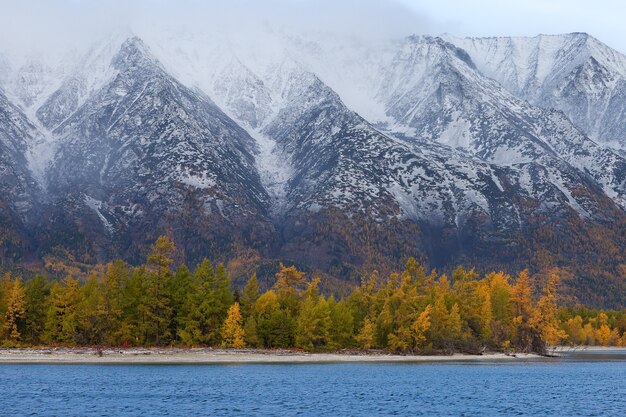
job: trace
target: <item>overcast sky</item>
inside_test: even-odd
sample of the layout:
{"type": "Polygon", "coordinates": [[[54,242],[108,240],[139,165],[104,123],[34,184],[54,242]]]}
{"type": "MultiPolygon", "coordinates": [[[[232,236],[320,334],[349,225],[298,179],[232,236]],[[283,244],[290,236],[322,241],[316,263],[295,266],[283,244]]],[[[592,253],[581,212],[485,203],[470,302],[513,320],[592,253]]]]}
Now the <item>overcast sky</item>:
{"type": "Polygon", "coordinates": [[[542,33],[547,34],[578,32],[586,32],[626,54],[626,1],[622,0],[399,0],[417,13],[432,22],[434,28],[460,35],[492,36],[509,35],[531,36],[542,33]]]}
{"type": "Polygon", "coordinates": [[[283,25],[287,22],[299,28],[326,30],[338,30],[363,36],[403,36],[411,34],[440,34],[446,32],[458,35],[484,36],[553,34],[579,31],[589,33],[626,54],[626,25],[622,22],[626,16],[626,1],[610,0],[378,0],[0,0],[0,47],[35,45],[51,48],[56,45],[86,42],[120,26],[131,27],[149,24],[159,29],[168,24],[205,28],[216,24],[229,25],[229,29],[245,32],[254,19],[283,25]]]}

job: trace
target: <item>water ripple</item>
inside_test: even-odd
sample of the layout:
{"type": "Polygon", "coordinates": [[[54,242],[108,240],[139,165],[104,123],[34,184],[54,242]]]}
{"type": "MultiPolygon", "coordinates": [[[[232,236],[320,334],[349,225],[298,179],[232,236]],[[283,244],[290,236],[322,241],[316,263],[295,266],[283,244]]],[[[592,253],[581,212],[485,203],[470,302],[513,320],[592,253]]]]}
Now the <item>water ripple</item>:
{"type": "Polygon", "coordinates": [[[304,365],[92,365],[0,365],[0,416],[264,416],[486,416],[494,415],[505,416],[623,416],[626,405],[626,362],[570,362],[454,364],[344,364],[304,365]]]}

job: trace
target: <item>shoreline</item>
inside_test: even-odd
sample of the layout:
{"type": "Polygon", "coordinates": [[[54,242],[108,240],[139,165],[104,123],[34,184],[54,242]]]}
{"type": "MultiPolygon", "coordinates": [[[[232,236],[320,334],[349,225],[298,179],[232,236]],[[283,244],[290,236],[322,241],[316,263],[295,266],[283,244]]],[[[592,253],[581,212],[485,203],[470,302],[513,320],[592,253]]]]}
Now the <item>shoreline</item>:
{"type": "Polygon", "coordinates": [[[375,363],[466,362],[502,361],[549,360],[537,354],[509,354],[494,352],[477,355],[456,353],[451,355],[404,355],[382,352],[360,352],[356,351],[328,353],[310,353],[301,351],[285,350],[230,349],[194,348],[189,349],[173,348],[133,348],[121,349],[109,348],[100,350],[89,348],[44,347],[46,348],[0,348],[0,364],[278,364],[301,363],[317,364],[328,363],[357,363],[362,362],[375,363]]]}
{"type": "Polygon", "coordinates": [[[563,345],[565,346],[558,346],[554,348],[549,349],[549,351],[562,352],[592,352],[615,351],[619,351],[626,352],[626,346],[596,346],[592,345],[586,346],[587,345],[575,346],[569,346],[563,345]]]}

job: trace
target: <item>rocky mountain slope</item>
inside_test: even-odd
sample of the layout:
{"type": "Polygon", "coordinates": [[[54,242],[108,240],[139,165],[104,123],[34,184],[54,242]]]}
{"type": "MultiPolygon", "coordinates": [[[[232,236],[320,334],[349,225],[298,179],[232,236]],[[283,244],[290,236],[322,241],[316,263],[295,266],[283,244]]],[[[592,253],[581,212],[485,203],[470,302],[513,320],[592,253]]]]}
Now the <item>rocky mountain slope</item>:
{"type": "Polygon", "coordinates": [[[584,32],[564,35],[542,35],[532,38],[449,38],[453,43],[466,50],[483,74],[497,81],[515,95],[535,105],[563,111],[573,123],[594,140],[622,149],[626,147],[626,121],[624,113],[626,106],[626,57],[584,32]]]}
{"type": "MultiPolygon", "coordinates": [[[[240,265],[280,259],[346,279],[357,278],[361,267],[394,268],[412,255],[434,266],[446,268],[465,261],[481,268],[562,268],[575,298],[616,304],[622,296],[626,214],[626,159],[606,142],[620,143],[573,119],[571,109],[526,93],[543,68],[521,80],[513,69],[519,60],[491,68],[487,57],[482,41],[415,37],[367,45],[272,34],[244,47],[230,44],[219,38],[115,36],[98,44],[70,63],[32,65],[37,76],[22,80],[8,58],[0,67],[0,131],[2,182],[3,263],[39,258],[49,265],[102,262],[117,257],[136,260],[158,234],[169,233],[181,247],[181,258],[193,264],[203,256],[234,260],[240,265]]],[[[623,127],[619,118],[606,118],[611,125],[612,138],[623,127]]],[[[594,101],[596,107],[620,99],[606,95],[594,101]]],[[[570,53],[561,43],[555,55],[570,53]]],[[[612,50],[613,61],[624,58],[612,50]]]]}
{"type": "MultiPolygon", "coordinates": [[[[267,222],[268,196],[254,167],[254,141],[246,132],[229,118],[202,92],[188,89],[167,74],[139,38],[131,38],[123,43],[110,64],[111,77],[75,111],[52,129],[57,146],[47,173],[46,184],[53,208],[40,226],[48,234],[43,242],[63,244],[66,235],[79,236],[80,246],[97,245],[93,252],[110,249],[114,252],[99,254],[97,258],[102,259],[121,253],[130,256],[157,232],[173,228],[180,237],[202,236],[209,232],[214,245],[220,244],[219,236],[228,241],[243,233],[255,233],[269,227],[267,222]],[[107,245],[109,241],[117,242],[115,246],[107,245]]],[[[56,93],[37,113],[48,121],[56,119],[47,117],[60,95],[56,93]]],[[[71,84],[62,92],[67,96],[74,96],[71,84]]],[[[195,259],[203,254],[192,252],[187,255],[195,259]]]]}
{"type": "Polygon", "coordinates": [[[33,219],[33,211],[37,204],[39,196],[39,188],[28,166],[26,157],[29,143],[33,143],[37,133],[35,127],[20,110],[8,100],[4,93],[0,90],[0,261],[4,263],[16,258],[29,258],[29,252],[32,248],[29,239],[29,227],[33,219]]]}

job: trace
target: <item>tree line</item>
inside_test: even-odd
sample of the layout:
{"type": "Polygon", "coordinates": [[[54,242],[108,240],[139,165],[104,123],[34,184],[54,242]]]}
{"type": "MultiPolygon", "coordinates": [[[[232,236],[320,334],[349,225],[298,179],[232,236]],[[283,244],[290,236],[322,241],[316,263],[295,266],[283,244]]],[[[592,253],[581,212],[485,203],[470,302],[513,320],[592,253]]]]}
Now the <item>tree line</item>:
{"type": "Polygon", "coordinates": [[[499,271],[481,277],[476,272],[459,267],[449,277],[427,271],[412,258],[407,261],[404,271],[383,278],[374,270],[346,297],[338,299],[320,294],[319,279],[309,279],[295,267],[280,265],[274,285],[262,293],[256,275],[252,275],[243,289],[234,292],[226,269],[205,259],[192,270],[182,264],[173,269],[174,243],[166,237],[160,237],[152,246],[145,264],[133,268],[121,260],[96,267],[82,284],[72,276],[50,283],[44,276],[36,276],[25,283],[7,273],[0,283],[0,343],[4,346],[63,345],[74,346],[206,346],[272,348],[299,348],[318,351],[345,349],[379,349],[407,353],[448,353],[458,351],[478,353],[484,350],[505,350],[544,353],[547,346],[565,343],[626,345],[626,313],[558,308],[556,298],[558,276],[553,273],[536,296],[532,277],[525,270],[513,278],[499,271]]]}

